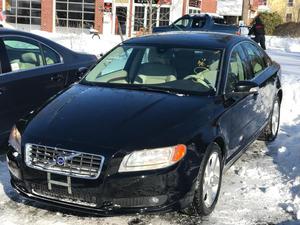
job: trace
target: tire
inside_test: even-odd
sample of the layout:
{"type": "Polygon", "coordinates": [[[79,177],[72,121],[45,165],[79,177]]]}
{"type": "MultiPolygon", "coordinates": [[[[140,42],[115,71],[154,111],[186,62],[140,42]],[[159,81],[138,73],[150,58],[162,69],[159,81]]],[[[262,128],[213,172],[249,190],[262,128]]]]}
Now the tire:
{"type": "Polygon", "coordinates": [[[271,142],[272,141],[274,141],[277,136],[279,128],[280,120],[280,100],[278,96],[277,96],[274,101],[273,106],[272,113],[271,115],[268,123],[262,132],[262,133],[259,138],[259,140],[271,142]]]}
{"type": "Polygon", "coordinates": [[[221,186],[223,166],[222,153],[220,147],[216,143],[212,143],[208,148],[201,163],[196,185],[196,188],[193,201],[191,205],[187,208],[181,211],[189,215],[198,216],[207,216],[213,211],[218,200],[219,195],[221,186]],[[210,174],[209,169],[213,169],[210,174]],[[213,166],[214,162],[217,163],[213,166]]]}

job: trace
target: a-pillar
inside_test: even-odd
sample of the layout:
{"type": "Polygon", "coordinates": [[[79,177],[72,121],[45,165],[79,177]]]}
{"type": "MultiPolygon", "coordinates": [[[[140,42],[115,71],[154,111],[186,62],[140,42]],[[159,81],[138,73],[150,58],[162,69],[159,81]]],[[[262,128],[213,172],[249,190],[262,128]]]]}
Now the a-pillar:
{"type": "Polygon", "coordinates": [[[54,0],[42,0],[41,3],[41,30],[49,32],[54,32],[55,30],[55,7],[56,9],[55,5],[56,1],[54,0]]]}

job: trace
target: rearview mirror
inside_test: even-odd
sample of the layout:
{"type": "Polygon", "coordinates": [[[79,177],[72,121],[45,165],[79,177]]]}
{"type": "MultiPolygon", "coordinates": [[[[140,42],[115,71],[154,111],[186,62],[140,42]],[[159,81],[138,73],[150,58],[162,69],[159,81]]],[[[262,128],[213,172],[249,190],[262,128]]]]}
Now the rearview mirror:
{"type": "Polygon", "coordinates": [[[236,83],[235,87],[234,92],[238,93],[253,94],[258,94],[259,89],[258,84],[252,81],[238,81],[240,82],[236,83]]]}

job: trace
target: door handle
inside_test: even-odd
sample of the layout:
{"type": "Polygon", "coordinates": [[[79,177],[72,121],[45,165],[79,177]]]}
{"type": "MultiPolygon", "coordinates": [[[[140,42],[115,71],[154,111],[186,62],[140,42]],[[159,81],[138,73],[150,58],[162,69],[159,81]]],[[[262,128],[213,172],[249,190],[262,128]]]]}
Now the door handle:
{"type": "Polygon", "coordinates": [[[61,74],[55,74],[57,75],[53,75],[51,78],[51,81],[60,82],[64,80],[64,76],[61,74]]]}
{"type": "Polygon", "coordinates": [[[0,88],[0,95],[3,95],[5,91],[4,88],[0,88]]]}

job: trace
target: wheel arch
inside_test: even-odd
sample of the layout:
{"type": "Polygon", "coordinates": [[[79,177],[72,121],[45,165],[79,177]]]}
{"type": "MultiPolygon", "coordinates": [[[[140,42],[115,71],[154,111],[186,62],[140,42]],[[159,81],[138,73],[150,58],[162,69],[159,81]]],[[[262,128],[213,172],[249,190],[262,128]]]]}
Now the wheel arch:
{"type": "Polygon", "coordinates": [[[278,98],[279,96],[280,104],[282,101],[283,93],[282,89],[279,89],[277,93],[278,98]]]}
{"type": "Polygon", "coordinates": [[[226,145],[223,137],[219,136],[215,138],[213,142],[215,142],[220,148],[222,153],[222,157],[224,161],[225,160],[227,155],[226,145]]]}

